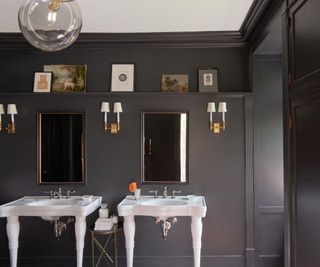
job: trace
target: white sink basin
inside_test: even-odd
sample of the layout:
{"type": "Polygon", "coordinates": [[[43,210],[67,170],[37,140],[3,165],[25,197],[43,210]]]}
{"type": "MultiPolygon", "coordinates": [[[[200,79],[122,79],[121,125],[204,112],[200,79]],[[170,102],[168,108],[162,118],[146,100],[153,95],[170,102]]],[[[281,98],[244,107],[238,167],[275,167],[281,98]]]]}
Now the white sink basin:
{"type": "Polygon", "coordinates": [[[101,197],[94,196],[90,199],[84,200],[79,196],[73,196],[68,199],[51,199],[46,196],[26,196],[15,201],[8,203],[4,205],[0,206],[0,217],[17,216],[37,216],[51,218],[48,216],[56,216],[60,217],[65,216],[86,216],[90,214],[100,206],[101,202],[101,197]]]}
{"type": "Polygon", "coordinates": [[[188,203],[186,200],[170,199],[156,198],[158,199],[149,199],[143,200],[141,201],[141,205],[148,206],[174,206],[187,205],[188,203]]]}
{"type": "Polygon", "coordinates": [[[141,196],[139,200],[137,200],[132,196],[127,196],[118,206],[118,212],[120,216],[137,215],[158,217],[159,216],[165,216],[169,217],[174,216],[194,216],[205,217],[206,211],[207,209],[204,197],[202,196],[195,196],[191,197],[183,196],[178,196],[174,198],[165,198],[161,197],[155,198],[152,196],[141,196]]]}
{"type": "Polygon", "coordinates": [[[31,199],[24,199],[25,205],[30,206],[58,206],[62,205],[66,206],[73,205],[84,205],[88,203],[84,201],[80,198],[61,199],[35,199],[29,198],[31,199]]]}

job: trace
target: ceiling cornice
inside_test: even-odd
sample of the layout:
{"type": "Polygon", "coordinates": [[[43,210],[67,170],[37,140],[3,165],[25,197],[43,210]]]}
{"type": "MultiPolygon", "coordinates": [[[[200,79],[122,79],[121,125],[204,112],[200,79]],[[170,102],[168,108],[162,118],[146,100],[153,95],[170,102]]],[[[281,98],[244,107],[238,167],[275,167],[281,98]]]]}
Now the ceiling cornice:
{"type": "Polygon", "coordinates": [[[268,21],[277,9],[282,5],[283,1],[284,0],[254,0],[241,26],[239,31],[244,41],[250,44],[251,44],[251,40],[252,40],[257,28],[261,28],[261,25],[266,23],[267,19],[268,21]]]}
{"type": "MultiPolygon", "coordinates": [[[[102,48],[127,47],[139,47],[162,48],[203,48],[226,47],[239,47],[247,45],[238,31],[223,31],[219,32],[188,32],[154,33],[81,33],[75,43],[69,48],[78,47],[102,48]]],[[[0,33],[0,47],[4,48],[9,46],[17,48],[21,47],[26,48],[27,43],[21,33],[0,33]]]]}
{"type": "MultiPolygon", "coordinates": [[[[267,13],[271,13],[282,4],[282,0],[254,0],[243,22],[239,31],[226,31],[204,32],[180,32],[158,33],[81,33],[77,41],[68,49],[79,48],[166,48],[208,48],[231,47],[244,47],[250,45],[259,27],[261,28],[261,21],[268,19],[267,13]]],[[[34,49],[24,38],[21,33],[0,33],[0,48],[5,49],[19,48],[28,49],[34,49]]]]}

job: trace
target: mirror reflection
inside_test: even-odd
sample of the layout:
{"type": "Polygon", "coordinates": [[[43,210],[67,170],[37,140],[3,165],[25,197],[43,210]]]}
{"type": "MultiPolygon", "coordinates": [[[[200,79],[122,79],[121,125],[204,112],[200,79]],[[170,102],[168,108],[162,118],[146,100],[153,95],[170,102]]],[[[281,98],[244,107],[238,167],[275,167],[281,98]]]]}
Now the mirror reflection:
{"type": "Polygon", "coordinates": [[[141,149],[142,153],[141,157],[142,165],[142,183],[186,183],[188,174],[188,161],[187,157],[188,149],[188,130],[188,117],[186,112],[176,112],[142,111],[142,140],[141,149]]]}
{"type": "Polygon", "coordinates": [[[84,183],[85,176],[84,163],[85,157],[84,153],[85,149],[84,138],[84,113],[52,113],[38,112],[38,183],[43,184],[71,184],[84,183]]]}

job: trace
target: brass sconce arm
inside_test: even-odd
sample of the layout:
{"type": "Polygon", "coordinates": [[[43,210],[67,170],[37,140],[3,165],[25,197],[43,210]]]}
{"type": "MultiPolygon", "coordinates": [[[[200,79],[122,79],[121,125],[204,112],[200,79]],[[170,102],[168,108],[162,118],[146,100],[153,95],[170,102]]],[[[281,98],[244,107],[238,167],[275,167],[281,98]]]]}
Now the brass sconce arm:
{"type": "Polygon", "coordinates": [[[120,130],[120,125],[121,124],[115,123],[108,124],[104,123],[104,131],[107,132],[110,130],[110,133],[113,134],[117,134],[120,130]]]}
{"type": "Polygon", "coordinates": [[[225,130],[226,128],[226,124],[222,122],[223,123],[211,123],[210,126],[210,131],[212,131],[214,133],[220,133],[220,132],[225,130]]]}

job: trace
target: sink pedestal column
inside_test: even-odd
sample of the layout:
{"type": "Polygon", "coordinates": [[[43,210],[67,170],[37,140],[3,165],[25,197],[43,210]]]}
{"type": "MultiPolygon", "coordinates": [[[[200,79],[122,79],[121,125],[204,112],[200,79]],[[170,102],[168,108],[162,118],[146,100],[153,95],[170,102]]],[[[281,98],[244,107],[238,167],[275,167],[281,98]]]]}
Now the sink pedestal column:
{"type": "Polygon", "coordinates": [[[17,259],[19,242],[18,241],[20,228],[18,216],[11,216],[7,217],[7,227],[6,225],[7,234],[9,242],[10,260],[10,266],[12,267],[16,267],[17,265],[17,259]]]}
{"type": "Polygon", "coordinates": [[[83,263],[83,256],[84,242],[86,230],[86,221],[85,217],[76,217],[75,228],[76,241],[77,259],[77,267],[82,267],[83,263]]]}
{"type": "Polygon", "coordinates": [[[201,217],[192,216],[191,229],[192,236],[193,242],[194,261],[194,267],[200,267],[201,253],[201,246],[202,228],[202,222],[201,217]]]}
{"type": "Polygon", "coordinates": [[[133,265],[133,257],[134,245],[135,227],[135,223],[133,214],[128,216],[124,216],[124,232],[126,243],[126,253],[127,263],[127,267],[132,267],[133,265]]]}
{"type": "MultiPolygon", "coordinates": [[[[133,214],[128,216],[124,216],[124,232],[126,243],[126,249],[127,267],[133,267],[133,255],[134,247],[135,225],[134,218],[133,214]]],[[[202,226],[202,217],[192,216],[191,229],[192,237],[193,241],[194,263],[194,267],[200,267],[201,253],[201,248],[202,226]]]]}

